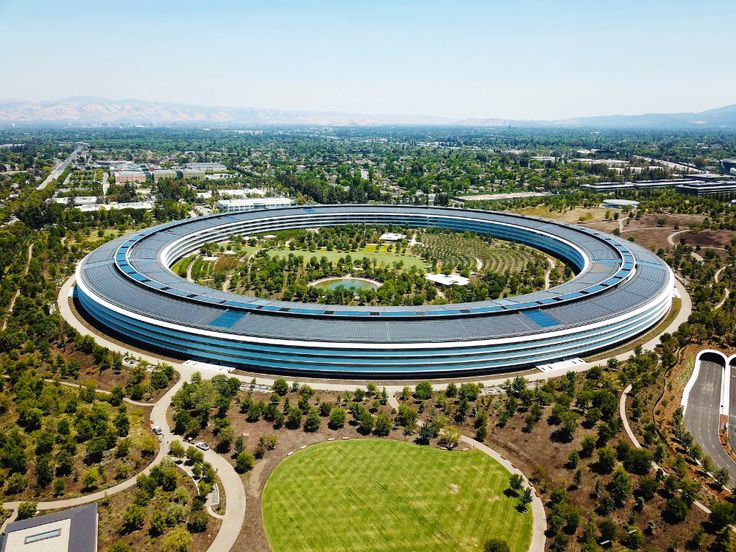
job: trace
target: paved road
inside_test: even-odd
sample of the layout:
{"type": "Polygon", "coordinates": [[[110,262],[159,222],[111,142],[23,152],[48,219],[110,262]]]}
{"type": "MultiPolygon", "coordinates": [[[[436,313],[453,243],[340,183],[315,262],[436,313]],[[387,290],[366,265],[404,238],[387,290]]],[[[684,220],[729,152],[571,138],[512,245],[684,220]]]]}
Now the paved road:
{"type": "Polygon", "coordinates": [[[52,171],[47,177],[36,189],[41,190],[45,189],[51,182],[59,177],[64,170],[68,167],[71,162],[75,161],[78,156],[88,147],[81,144],[62,162],[56,167],[52,171]]]}
{"type": "Polygon", "coordinates": [[[736,359],[733,359],[727,371],[729,375],[730,383],[729,425],[728,436],[729,442],[733,450],[736,450],[736,369],[736,359]]]}
{"type": "Polygon", "coordinates": [[[700,369],[697,380],[690,392],[685,413],[685,426],[701,446],[703,450],[719,467],[727,469],[731,477],[731,481],[736,481],[736,464],[726,452],[720,442],[719,437],[721,398],[721,391],[723,372],[723,365],[717,362],[708,360],[701,360],[700,369]]]}

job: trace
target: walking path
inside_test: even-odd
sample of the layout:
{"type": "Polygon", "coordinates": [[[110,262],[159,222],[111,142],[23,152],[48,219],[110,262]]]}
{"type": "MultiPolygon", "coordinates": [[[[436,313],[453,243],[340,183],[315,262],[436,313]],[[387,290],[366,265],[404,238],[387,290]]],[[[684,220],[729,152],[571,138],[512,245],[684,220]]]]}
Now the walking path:
{"type": "MultiPolygon", "coordinates": [[[[622,420],[625,432],[635,448],[642,448],[642,447],[632,430],[629,424],[626,413],[626,398],[632,389],[632,385],[630,384],[623,390],[619,403],[619,412],[621,420],[622,420]]],[[[706,506],[699,501],[695,500],[694,505],[707,514],[712,513],[706,506]]],[[[652,462],[652,466],[655,471],[660,470],[667,476],[667,472],[660,466],[656,462],[652,462]]]]}
{"type": "Polygon", "coordinates": [[[548,267],[544,274],[545,285],[544,289],[546,290],[550,288],[550,274],[553,269],[554,269],[555,265],[554,261],[549,257],[547,257],[547,261],[548,267]]]}
{"type": "MultiPolygon", "coordinates": [[[[529,550],[533,552],[543,551],[546,537],[545,533],[547,526],[546,514],[543,503],[534,486],[530,483],[525,474],[499,453],[481,442],[465,435],[460,435],[460,441],[480,451],[494,459],[510,472],[521,475],[527,486],[533,491],[533,495],[531,507],[533,517],[532,534],[532,538],[529,550]]],[[[400,404],[394,395],[390,395],[388,399],[388,405],[397,410],[400,404]]],[[[420,426],[423,422],[419,421],[420,426]]]]}
{"type": "MultiPolygon", "coordinates": [[[[227,552],[236,541],[245,517],[246,499],[245,490],[241,479],[230,463],[222,456],[210,449],[204,452],[205,460],[215,468],[221,481],[227,500],[226,508],[221,527],[208,552],[227,552]]],[[[166,361],[180,373],[180,380],[160,399],[154,404],[151,414],[151,423],[163,429],[161,448],[157,457],[144,473],[165,458],[171,441],[179,438],[173,434],[166,418],[166,412],[176,391],[198,371],[205,379],[230,370],[225,367],[196,363],[191,364],[163,359],[147,352],[136,351],[134,356],[154,364],[166,361]]],[[[58,297],[58,305],[61,316],[81,334],[93,336],[99,344],[122,354],[130,354],[130,349],[104,335],[92,331],[79,319],[74,311],[71,298],[75,280],[72,276],[62,285],[58,297]]],[[[52,501],[39,504],[39,509],[61,508],[90,502],[121,491],[135,484],[135,477],[127,481],[99,493],[64,501],[52,501]]],[[[532,506],[534,521],[533,541],[531,550],[543,550],[546,519],[541,499],[535,496],[532,506]]],[[[689,316],[691,309],[690,297],[678,280],[677,288],[682,301],[682,307],[677,317],[663,332],[671,333],[689,316]]],[[[526,376],[530,381],[541,380],[559,376],[570,370],[581,371],[605,361],[582,364],[574,367],[531,374],[526,376]]],[[[354,390],[356,383],[335,381],[309,381],[310,386],[316,389],[336,391],[354,390]]],[[[249,385],[254,379],[257,386],[271,386],[274,378],[241,374],[229,374],[249,385]]],[[[514,375],[500,375],[482,382],[487,387],[500,386],[514,375]]],[[[393,394],[400,392],[404,384],[386,386],[391,406],[398,407],[393,394]]],[[[492,449],[468,437],[464,437],[463,441],[488,454],[492,449]]],[[[643,349],[653,349],[659,342],[658,336],[643,345],[643,349]]],[[[634,352],[626,352],[616,356],[620,361],[628,358],[634,352]]],[[[518,472],[509,461],[504,460],[502,464],[509,469],[518,472]]],[[[7,503],[3,506],[7,509],[17,508],[18,503],[7,503]]],[[[436,383],[436,389],[444,389],[448,383],[436,383]]]]}
{"type": "Polygon", "coordinates": [[[668,235],[667,240],[669,245],[673,246],[677,246],[674,240],[675,236],[691,231],[688,229],[684,230],[682,230],[676,231],[668,235]]]}
{"type": "MultiPolygon", "coordinates": [[[[94,502],[131,488],[137,483],[137,477],[142,474],[148,474],[153,467],[159,464],[167,457],[171,441],[181,439],[173,433],[166,418],[166,413],[175,394],[196,370],[189,368],[185,373],[180,372],[181,377],[153,406],[150,418],[151,424],[159,426],[162,430],[159,452],[152,462],[143,470],[133,477],[110,488],[75,498],[41,502],[37,503],[37,511],[67,508],[94,502]]],[[[211,449],[203,452],[204,459],[214,467],[226,492],[227,502],[225,515],[221,517],[222,524],[213,542],[207,552],[228,552],[234,544],[240,532],[245,516],[246,501],[245,490],[241,479],[231,464],[222,456],[211,449]]],[[[10,518],[15,519],[20,501],[3,502],[2,508],[14,511],[10,518]]],[[[133,403],[151,407],[151,403],[133,403]]],[[[68,382],[59,382],[66,385],[76,385],[68,382]]],[[[215,517],[219,516],[212,512],[215,517]]]]}
{"type": "MultiPolygon", "coordinates": [[[[730,291],[728,288],[724,288],[724,295],[720,302],[715,306],[713,310],[717,310],[721,308],[725,303],[728,299],[730,295],[730,291]]],[[[727,267],[725,264],[724,266],[717,270],[714,276],[715,283],[719,283],[721,274],[727,267]]]]}
{"type": "MultiPolygon", "coordinates": [[[[16,289],[14,294],[9,305],[8,311],[3,321],[2,328],[3,332],[7,327],[8,322],[13,312],[15,304],[20,293],[20,289],[16,289]]],[[[33,248],[34,244],[32,243],[28,246],[27,253],[27,260],[26,265],[23,272],[23,277],[27,276],[29,268],[33,253],[33,248]]]]}

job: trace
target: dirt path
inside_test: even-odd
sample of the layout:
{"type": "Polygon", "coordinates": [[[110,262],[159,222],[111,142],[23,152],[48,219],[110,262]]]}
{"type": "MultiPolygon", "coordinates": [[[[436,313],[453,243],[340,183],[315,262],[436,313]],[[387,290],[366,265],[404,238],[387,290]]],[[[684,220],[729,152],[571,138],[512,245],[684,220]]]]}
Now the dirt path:
{"type": "Polygon", "coordinates": [[[191,274],[192,274],[192,267],[194,263],[194,261],[191,261],[187,267],[186,278],[189,282],[193,282],[191,274]]]}
{"type": "Polygon", "coordinates": [[[545,285],[544,289],[546,290],[550,288],[550,274],[553,269],[554,269],[555,265],[554,261],[549,257],[547,257],[547,261],[548,267],[545,273],[544,277],[545,281],[545,285]]]}
{"type": "MultiPolygon", "coordinates": [[[[20,289],[17,289],[14,294],[9,305],[8,311],[6,316],[3,321],[2,328],[3,332],[7,327],[8,321],[12,315],[16,301],[20,293],[20,289]]],[[[27,260],[26,265],[23,272],[23,278],[27,275],[29,268],[30,263],[32,259],[33,251],[33,242],[28,246],[27,253],[27,260]]]]}

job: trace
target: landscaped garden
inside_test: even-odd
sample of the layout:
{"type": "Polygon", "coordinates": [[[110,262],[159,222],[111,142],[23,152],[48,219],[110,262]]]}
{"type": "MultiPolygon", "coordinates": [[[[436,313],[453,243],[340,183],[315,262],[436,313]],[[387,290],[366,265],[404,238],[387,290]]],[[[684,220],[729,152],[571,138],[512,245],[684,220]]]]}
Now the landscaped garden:
{"type": "Polygon", "coordinates": [[[482,235],[423,229],[397,228],[382,226],[349,225],[308,230],[292,230],[253,236],[232,236],[228,242],[204,244],[199,253],[180,259],[171,269],[181,276],[213,288],[266,298],[332,304],[401,305],[441,304],[492,299],[531,292],[559,283],[572,276],[572,271],[560,261],[532,248],[482,235]],[[439,287],[425,278],[426,273],[454,274],[469,279],[466,285],[439,287]],[[346,278],[344,286],[320,286],[325,278],[346,278]],[[385,231],[397,232],[401,239],[381,240],[385,231]],[[350,285],[355,278],[371,281],[373,285],[350,285]]]}
{"type": "Polygon", "coordinates": [[[491,537],[505,540],[513,551],[527,551],[531,540],[532,513],[517,509],[519,502],[507,489],[510,475],[499,463],[477,450],[451,452],[397,441],[371,439],[327,442],[311,446],[288,457],[272,473],[265,487],[263,499],[263,517],[266,534],[273,552],[299,549],[316,551],[339,550],[401,551],[406,550],[480,550],[491,537]]]}

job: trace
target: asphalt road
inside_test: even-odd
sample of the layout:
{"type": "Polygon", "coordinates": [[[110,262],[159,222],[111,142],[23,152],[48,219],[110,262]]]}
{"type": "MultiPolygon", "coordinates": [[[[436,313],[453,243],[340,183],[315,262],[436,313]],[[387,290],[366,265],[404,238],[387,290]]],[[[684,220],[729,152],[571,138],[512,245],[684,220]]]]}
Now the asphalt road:
{"type": "Polygon", "coordinates": [[[730,367],[727,371],[730,379],[730,392],[729,423],[728,438],[732,449],[736,450],[736,373],[736,361],[732,361],[730,367]]]}
{"type": "Polygon", "coordinates": [[[42,183],[37,188],[37,190],[42,190],[46,188],[51,181],[58,178],[69,165],[72,162],[86,149],[86,146],[79,145],[62,163],[55,167],[52,171],[42,183]]]}
{"type": "MultiPolygon", "coordinates": [[[[686,427],[703,449],[704,453],[711,457],[715,464],[720,467],[728,470],[732,482],[736,480],[736,464],[724,450],[719,440],[719,430],[720,404],[723,367],[719,362],[701,360],[700,370],[697,381],[690,392],[686,408],[685,421],[686,427]]],[[[733,380],[730,386],[733,390],[733,380]]]]}

